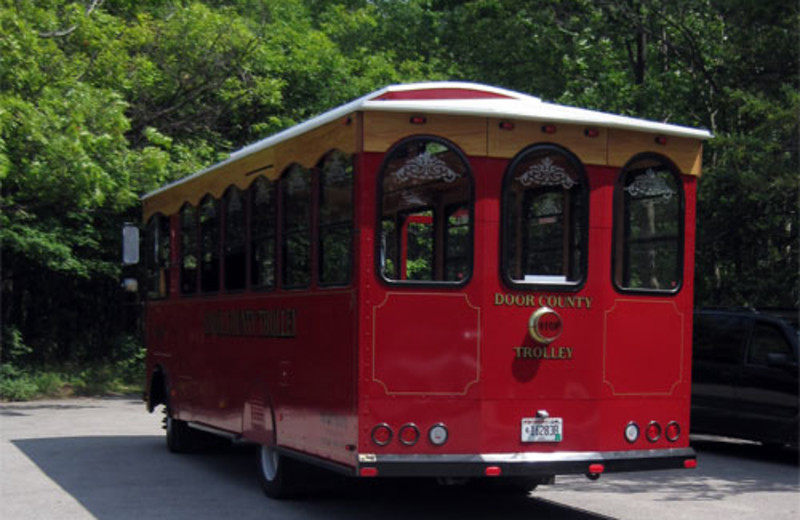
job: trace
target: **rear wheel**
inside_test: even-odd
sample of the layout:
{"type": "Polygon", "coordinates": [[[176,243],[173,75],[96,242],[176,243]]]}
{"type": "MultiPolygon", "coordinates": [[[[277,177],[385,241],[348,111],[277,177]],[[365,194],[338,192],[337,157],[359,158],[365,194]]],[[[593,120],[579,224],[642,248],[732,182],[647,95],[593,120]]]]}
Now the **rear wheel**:
{"type": "Polygon", "coordinates": [[[165,415],[164,422],[164,427],[166,431],[166,444],[170,452],[177,453],[189,453],[196,450],[197,445],[195,434],[196,432],[191,429],[186,422],[174,418],[166,406],[164,410],[165,415]]]}
{"type": "Polygon", "coordinates": [[[257,464],[261,485],[266,495],[274,499],[281,499],[290,497],[296,494],[298,485],[298,462],[281,454],[272,446],[262,446],[257,449],[257,464]]]}

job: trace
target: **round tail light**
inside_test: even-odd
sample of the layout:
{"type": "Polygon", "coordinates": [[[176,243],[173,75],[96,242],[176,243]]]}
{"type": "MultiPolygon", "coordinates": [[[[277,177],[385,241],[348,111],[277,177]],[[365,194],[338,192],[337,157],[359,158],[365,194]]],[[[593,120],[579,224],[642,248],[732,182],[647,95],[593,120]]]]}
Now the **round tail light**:
{"type": "Polygon", "coordinates": [[[628,442],[632,444],[638,440],[640,433],[639,426],[635,422],[631,422],[625,427],[624,434],[625,438],[628,442]]]}
{"type": "Polygon", "coordinates": [[[661,437],[662,431],[661,427],[657,422],[653,421],[653,422],[649,423],[646,429],[645,434],[647,439],[652,443],[658,441],[661,437]]]}
{"type": "Polygon", "coordinates": [[[667,426],[665,432],[666,438],[671,442],[676,442],[680,437],[681,430],[679,425],[676,421],[671,421],[667,426]]]}
{"type": "Polygon", "coordinates": [[[372,429],[371,436],[372,440],[376,445],[380,446],[384,446],[388,445],[391,441],[393,436],[393,431],[387,424],[383,423],[376,426],[372,429]]]}
{"type": "Polygon", "coordinates": [[[436,446],[442,446],[448,441],[449,433],[447,428],[444,424],[440,423],[431,427],[429,431],[429,439],[432,444],[436,446]]]}
{"type": "Polygon", "coordinates": [[[408,446],[412,446],[416,444],[419,439],[420,435],[419,429],[412,422],[401,427],[398,433],[398,438],[402,444],[408,446]]]}

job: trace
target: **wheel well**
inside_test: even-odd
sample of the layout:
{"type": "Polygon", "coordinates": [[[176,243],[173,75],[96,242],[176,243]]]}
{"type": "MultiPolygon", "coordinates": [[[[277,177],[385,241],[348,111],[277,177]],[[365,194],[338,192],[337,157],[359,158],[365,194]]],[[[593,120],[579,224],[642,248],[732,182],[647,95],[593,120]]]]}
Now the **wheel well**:
{"type": "Polygon", "coordinates": [[[150,386],[148,396],[147,408],[150,413],[160,404],[167,405],[167,392],[166,377],[162,369],[159,366],[154,372],[151,378],[150,386]]]}

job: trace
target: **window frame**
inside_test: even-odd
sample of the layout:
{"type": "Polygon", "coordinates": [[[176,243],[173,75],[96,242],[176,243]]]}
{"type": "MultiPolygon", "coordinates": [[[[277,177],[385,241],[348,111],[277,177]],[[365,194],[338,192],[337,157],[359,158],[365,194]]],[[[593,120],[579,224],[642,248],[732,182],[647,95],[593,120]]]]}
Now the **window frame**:
{"type": "Polygon", "coordinates": [[[199,239],[199,261],[198,268],[200,274],[198,292],[204,295],[213,295],[222,291],[222,278],[221,273],[223,252],[222,247],[222,220],[221,216],[222,206],[221,201],[209,193],[202,198],[197,207],[197,223],[199,239]],[[204,227],[203,214],[204,206],[210,202],[213,208],[214,215],[204,227]],[[216,287],[206,288],[205,265],[211,265],[209,276],[214,276],[209,280],[215,280],[216,287]],[[208,252],[205,244],[208,237],[211,242],[211,247],[208,252]],[[206,252],[211,254],[210,262],[205,261],[206,252]],[[213,268],[216,263],[216,269],[213,268]]]}
{"type": "Polygon", "coordinates": [[[198,207],[186,202],[181,207],[178,213],[179,229],[180,233],[178,242],[180,247],[179,254],[179,262],[178,266],[179,272],[179,293],[180,297],[191,297],[200,294],[199,271],[200,273],[200,246],[198,214],[198,207]],[[190,239],[193,243],[194,247],[194,253],[196,265],[193,269],[194,273],[190,278],[194,278],[192,285],[192,289],[187,291],[184,287],[184,280],[189,278],[184,276],[187,251],[187,243],[190,239]],[[191,233],[186,233],[184,213],[189,208],[193,213],[191,221],[192,226],[191,233]]]}
{"type": "Polygon", "coordinates": [[[171,293],[170,289],[171,269],[171,251],[173,246],[171,242],[171,218],[158,211],[150,217],[145,226],[145,238],[144,242],[145,250],[144,262],[146,277],[146,287],[144,294],[149,301],[170,299],[171,293]],[[160,290],[153,291],[153,283],[157,283],[158,288],[161,289],[160,277],[162,273],[164,277],[163,294],[160,290]],[[166,245],[166,257],[162,259],[164,247],[166,245]]]}
{"type": "MultiPolygon", "coordinates": [[[[400,287],[438,289],[446,288],[455,289],[462,289],[470,283],[474,275],[475,267],[475,195],[476,191],[474,169],[467,155],[454,143],[444,138],[428,134],[419,134],[406,137],[397,142],[385,153],[375,178],[376,192],[375,209],[374,256],[375,276],[382,283],[395,288],[400,287]],[[469,273],[463,279],[455,281],[443,280],[426,280],[390,279],[384,275],[382,262],[383,224],[385,220],[383,215],[384,197],[384,178],[393,155],[400,149],[416,141],[436,142],[455,154],[465,167],[465,175],[468,180],[469,199],[466,203],[469,215],[468,246],[467,258],[469,273]]],[[[431,206],[422,205],[407,208],[395,214],[395,218],[390,220],[395,226],[397,254],[398,258],[403,254],[401,249],[402,237],[402,226],[398,225],[397,215],[410,214],[431,206]]],[[[446,240],[442,238],[442,244],[438,244],[434,238],[433,251],[435,260],[438,251],[437,246],[444,247],[446,240]]],[[[439,233],[436,224],[436,208],[431,208],[434,212],[434,237],[439,233]]],[[[442,205],[441,209],[443,212],[454,203],[442,205]]],[[[400,272],[401,265],[396,266],[398,277],[403,276],[400,272]]],[[[446,265],[442,265],[442,271],[446,275],[446,265]]],[[[447,230],[441,230],[442,234],[447,230]]]]}
{"type": "Polygon", "coordinates": [[[643,152],[635,155],[625,163],[618,173],[614,186],[612,215],[611,272],[611,282],[616,292],[627,294],[672,297],[679,294],[685,284],[686,210],[686,197],[682,173],[674,163],[666,156],[652,152],[643,152]],[[624,274],[625,266],[626,245],[625,238],[619,236],[621,231],[624,235],[625,223],[619,220],[625,215],[624,192],[626,177],[632,166],[639,162],[647,160],[654,160],[662,162],[661,167],[668,169],[676,184],[679,199],[678,206],[679,221],[676,240],[677,244],[677,271],[679,278],[674,288],[666,289],[640,288],[624,287],[617,281],[617,270],[622,269],[624,274]]]}
{"type": "Polygon", "coordinates": [[[227,293],[239,293],[248,289],[248,238],[249,233],[248,210],[248,190],[243,190],[234,184],[225,189],[219,204],[221,238],[220,243],[221,254],[220,255],[221,275],[220,291],[227,293]],[[242,207],[242,241],[240,245],[231,243],[229,212],[231,193],[238,193],[242,207]],[[243,282],[241,287],[229,288],[229,258],[233,256],[228,254],[228,249],[238,245],[241,249],[241,253],[244,262],[243,273],[243,282]]]}
{"type": "Polygon", "coordinates": [[[266,176],[260,175],[250,184],[246,191],[247,209],[248,216],[247,223],[246,253],[248,266],[246,286],[250,290],[260,292],[277,291],[281,274],[279,265],[281,253],[279,248],[280,214],[280,204],[279,181],[270,179],[266,176]],[[256,264],[254,255],[256,251],[254,245],[256,240],[267,238],[272,242],[272,285],[259,285],[253,276],[256,264]],[[271,211],[271,227],[265,227],[265,232],[257,234],[255,226],[256,214],[254,210],[255,196],[254,190],[261,179],[270,187],[270,200],[266,205],[271,211]]]}
{"type": "Polygon", "coordinates": [[[316,178],[316,183],[312,182],[312,188],[316,186],[316,198],[311,198],[317,202],[312,208],[312,216],[316,210],[316,216],[313,223],[316,229],[316,244],[316,254],[312,251],[312,260],[316,257],[316,275],[317,285],[322,288],[331,287],[347,287],[351,285],[353,278],[355,238],[355,225],[356,213],[355,209],[356,163],[352,154],[348,154],[337,149],[333,149],[326,153],[318,165],[314,174],[316,178]],[[341,157],[350,167],[350,210],[349,221],[339,221],[323,223],[323,213],[322,208],[324,201],[325,182],[324,181],[326,164],[337,156],[341,157]],[[325,281],[323,275],[325,271],[325,257],[324,239],[328,231],[343,228],[349,224],[348,231],[350,241],[347,254],[348,263],[346,276],[345,280],[325,281]]]}
{"type": "Polygon", "coordinates": [[[583,289],[587,281],[589,273],[589,224],[590,202],[590,184],[583,164],[577,156],[565,148],[551,143],[536,143],[521,150],[509,163],[503,175],[500,209],[500,216],[498,224],[501,230],[500,235],[500,259],[499,266],[501,279],[506,286],[514,290],[531,291],[564,292],[577,292],[583,289]],[[509,198],[514,175],[518,167],[533,153],[546,152],[563,156],[573,168],[578,177],[582,190],[580,203],[583,208],[583,212],[578,223],[580,234],[578,238],[581,249],[578,267],[581,275],[578,280],[561,283],[529,282],[513,280],[509,275],[507,267],[510,261],[508,245],[513,233],[505,224],[506,217],[510,207],[509,198]]]}
{"type": "Polygon", "coordinates": [[[279,249],[280,265],[278,269],[280,288],[287,290],[310,290],[314,283],[314,271],[315,253],[314,249],[315,225],[315,169],[305,167],[299,163],[292,163],[283,172],[278,182],[278,196],[280,200],[278,208],[279,249]],[[305,227],[297,226],[293,229],[288,228],[290,219],[286,219],[286,213],[289,208],[287,189],[287,176],[298,170],[301,175],[307,175],[308,207],[308,213],[305,227]],[[303,233],[308,239],[307,266],[303,273],[307,277],[302,283],[288,283],[289,256],[289,237],[303,233]]]}

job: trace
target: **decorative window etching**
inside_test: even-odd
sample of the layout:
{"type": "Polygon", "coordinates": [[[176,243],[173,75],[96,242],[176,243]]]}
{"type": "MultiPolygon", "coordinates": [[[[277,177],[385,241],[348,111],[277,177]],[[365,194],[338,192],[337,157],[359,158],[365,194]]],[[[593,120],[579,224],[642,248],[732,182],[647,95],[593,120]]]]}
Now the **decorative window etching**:
{"type": "Polygon", "coordinates": [[[642,175],[637,176],[635,180],[628,186],[623,189],[628,192],[631,197],[638,199],[646,198],[656,200],[650,200],[651,203],[661,203],[668,202],[676,192],[667,183],[663,178],[657,176],[654,170],[650,168],[642,175]]]}
{"type": "Polygon", "coordinates": [[[431,155],[426,151],[408,161],[399,169],[394,174],[397,179],[401,182],[406,182],[411,179],[424,180],[442,180],[449,183],[453,182],[463,175],[449,168],[445,162],[437,157],[431,155]]]}
{"type": "Polygon", "coordinates": [[[544,186],[559,186],[568,190],[572,188],[576,183],[566,172],[563,168],[553,163],[551,157],[544,157],[540,162],[531,166],[521,175],[517,179],[523,186],[528,187],[533,185],[544,186]]]}

